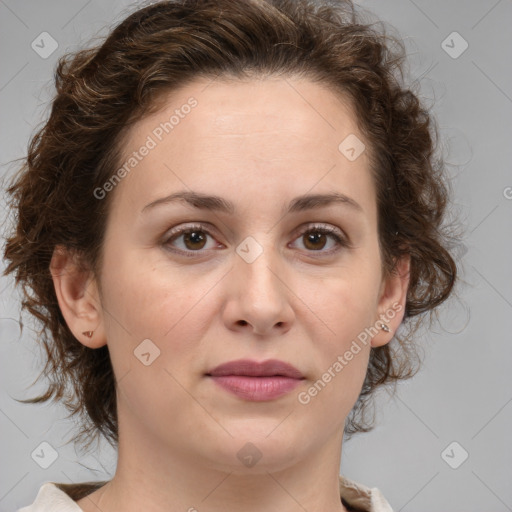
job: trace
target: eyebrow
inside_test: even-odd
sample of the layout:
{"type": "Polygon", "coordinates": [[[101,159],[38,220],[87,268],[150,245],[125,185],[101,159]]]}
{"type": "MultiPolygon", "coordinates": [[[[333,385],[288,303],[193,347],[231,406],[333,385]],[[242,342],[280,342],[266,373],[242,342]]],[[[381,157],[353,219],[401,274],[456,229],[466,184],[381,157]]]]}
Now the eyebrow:
{"type": "MultiPolygon", "coordinates": [[[[167,204],[180,201],[202,210],[216,211],[231,214],[235,213],[235,207],[232,202],[221,197],[213,195],[208,195],[197,192],[189,191],[180,191],[158,199],[148,204],[143,208],[142,213],[144,213],[159,205],[167,204]]],[[[296,197],[289,203],[288,207],[284,209],[283,213],[295,213],[317,208],[326,207],[333,204],[339,204],[347,206],[358,212],[363,213],[363,208],[355,200],[344,194],[337,192],[323,194],[308,194],[296,197]]]]}

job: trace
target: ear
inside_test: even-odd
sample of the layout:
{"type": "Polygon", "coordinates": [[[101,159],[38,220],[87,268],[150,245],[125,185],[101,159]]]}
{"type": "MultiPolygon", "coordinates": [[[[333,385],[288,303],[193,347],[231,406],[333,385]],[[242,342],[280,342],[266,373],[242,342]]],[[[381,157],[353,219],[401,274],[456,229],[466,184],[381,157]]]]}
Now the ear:
{"type": "Polygon", "coordinates": [[[80,266],[77,255],[72,251],[61,246],[57,246],[54,250],[50,265],[50,269],[60,309],[67,325],[77,340],[84,345],[93,349],[106,345],[101,302],[96,281],[90,270],[86,270],[80,266]],[[92,336],[86,336],[87,332],[92,332],[92,336]]]}
{"type": "Polygon", "coordinates": [[[405,309],[407,292],[410,279],[410,256],[406,255],[399,259],[390,275],[383,278],[379,297],[378,308],[379,319],[376,323],[379,332],[372,339],[371,344],[372,348],[382,346],[390,342],[402,321],[405,313],[405,309]],[[381,328],[381,324],[389,328],[389,332],[381,328]]]}

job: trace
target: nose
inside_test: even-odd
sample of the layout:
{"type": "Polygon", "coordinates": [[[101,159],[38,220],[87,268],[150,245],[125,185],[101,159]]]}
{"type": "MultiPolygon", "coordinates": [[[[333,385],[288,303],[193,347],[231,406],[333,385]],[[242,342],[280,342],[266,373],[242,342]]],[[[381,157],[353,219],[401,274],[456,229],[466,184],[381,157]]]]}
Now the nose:
{"type": "Polygon", "coordinates": [[[266,248],[254,261],[249,262],[237,255],[231,274],[231,280],[223,313],[225,325],[232,330],[245,330],[261,336],[273,336],[284,333],[290,329],[294,318],[294,312],[289,300],[293,295],[292,290],[287,286],[285,272],[270,248],[266,248]]]}

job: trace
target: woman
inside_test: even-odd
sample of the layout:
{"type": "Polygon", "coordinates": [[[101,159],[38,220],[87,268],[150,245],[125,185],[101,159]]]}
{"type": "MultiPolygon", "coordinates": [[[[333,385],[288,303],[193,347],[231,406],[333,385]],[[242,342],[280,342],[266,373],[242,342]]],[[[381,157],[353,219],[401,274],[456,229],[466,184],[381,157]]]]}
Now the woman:
{"type": "Polygon", "coordinates": [[[61,59],[56,74],[57,92],[48,124],[32,139],[26,164],[10,188],[18,223],[6,246],[7,268],[25,288],[25,307],[43,323],[41,338],[48,351],[47,373],[52,378],[47,394],[30,401],[61,399],[69,384],[75,392],[64,404],[84,421],[78,440],[103,435],[118,449],[117,471],[111,481],[76,484],[46,483],[27,512],[50,510],[116,511],[163,510],[391,511],[381,492],[339,475],[343,436],[371,429],[364,414],[377,387],[413,375],[415,362],[413,333],[423,318],[449,296],[456,278],[456,266],[447,248],[449,235],[442,226],[447,200],[442,161],[434,159],[433,121],[414,93],[399,81],[404,49],[360,20],[349,1],[277,0],[180,0],[155,3],[131,14],[98,46],[61,59]]]}

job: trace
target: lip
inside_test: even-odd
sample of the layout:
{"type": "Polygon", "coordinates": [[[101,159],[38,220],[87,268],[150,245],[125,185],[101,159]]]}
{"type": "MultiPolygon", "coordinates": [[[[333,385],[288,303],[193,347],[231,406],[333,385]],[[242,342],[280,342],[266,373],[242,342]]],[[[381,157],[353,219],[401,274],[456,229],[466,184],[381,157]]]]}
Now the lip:
{"type": "Polygon", "coordinates": [[[218,385],[225,390],[241,398],[251,401],[264,401],[276,399],[289,393],[305,378],[298,369],[287,363],[273,359],[261,362],[245,359],[221,364],[206,374],[218,385]]]}

